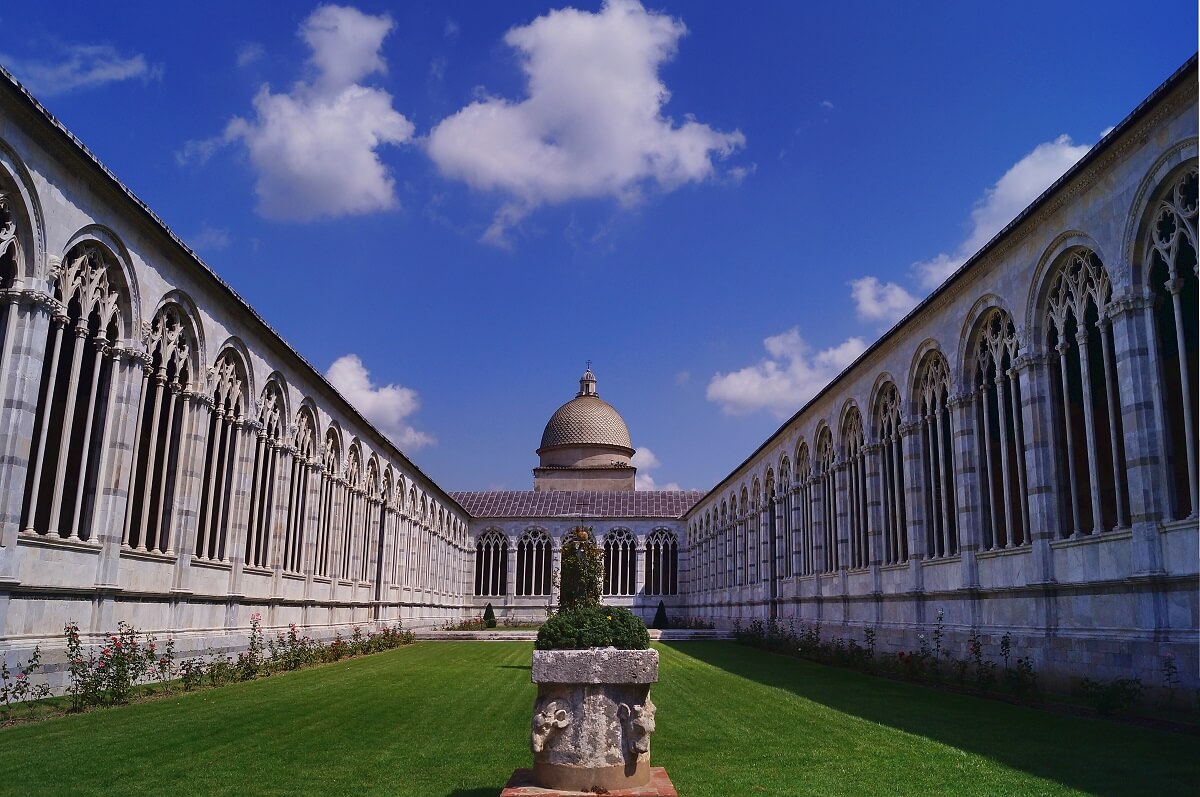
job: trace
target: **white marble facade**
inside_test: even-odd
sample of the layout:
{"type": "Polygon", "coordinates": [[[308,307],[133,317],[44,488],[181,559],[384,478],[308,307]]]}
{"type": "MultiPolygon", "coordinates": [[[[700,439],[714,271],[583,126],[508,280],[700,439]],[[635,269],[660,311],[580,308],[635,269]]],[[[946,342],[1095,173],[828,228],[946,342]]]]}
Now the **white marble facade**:
{"type": "Polygon", "coordinates": [[[0,649],[11,661],[38,645],[54,654],[68,620],[97,635],[125,620],[142,629],[177,635],[182,651],[244,646],[250,613],[261,612],[268,630],[296,622],[318,636],[376,622],[430,627],[480,612],[488,601],[508,616],[533,619],[554,599],[548,584],[562,534],[582,521],[624,566],[608,575],[608,597],[650,617],[660,598],[673,612],[728,625],[738,619],[775,617],[822,624],[825,635],[855,637],[875,627],[882,650],[912,649],[942,611],[953,645],[977,629],[993,659],[1002,633],[1048,677],[1136,675],[1157,684],[1162,655],[1176,655],[1184,687],[1200,687],[1197,495],[1197,71],[1193,58],[1034,204],[707,494],[652,495],[614,512],[537,513],[470,508],[469,495],[445,493],[342,399],[334,389],[7,75],[0,76],[0,649]]]}
{"type": "Polygon", "coordinates": [[[182,650],[244,646],[250,614],[259,612],[268,631],[295,623],[322,637],[361,624],[404,622],[409,628],[439,624],[458,618],[469,585],[467,519],[462,509],[368,422],[8,76],[0,76],[0,463],[0,637],[7,656],[19,658],[35,645],[60,650],[64,622],[73,621],[92,634],[113,630],[122,619],[146,631],[176,633],[182,650]]]}
{"type": "Polygon", "coordinates": [[[1139,676],[1150,686],[1160,685],[1162,656],[1175,654],[1184,686],[1198,687],[1197,396],[1197,72],[1194,58],[984,249],[778,430],[687,514],[689,561],[686,588],[690,610],[721,623],[772,616],[802,624],[821,623],[824,636],[862,639],[865,628],[876,628],[882,650],[916,650],[918,634],[931,632],[939,609],[961,658],[971,629],[982,634],[988,657],[999,660],[999,637],[1012,632],[1015,655],[1031,655],[1045,678],[1139,676]]]}

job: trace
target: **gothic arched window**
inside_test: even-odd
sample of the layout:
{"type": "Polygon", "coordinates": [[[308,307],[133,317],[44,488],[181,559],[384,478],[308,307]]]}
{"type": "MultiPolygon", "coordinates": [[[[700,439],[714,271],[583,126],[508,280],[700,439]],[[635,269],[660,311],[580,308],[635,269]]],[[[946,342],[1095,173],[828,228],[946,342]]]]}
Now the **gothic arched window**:
{"type": "Polygon", "coordinates": [[[900,432],[901,416],[899,391],[894,384],[888,383],[880,391],[876,407],[876,425],[880,448],[881,517],[882,557],[883,564],[897,564],[908,560],[907,530],[905,510],[904,481],[904,461],[903,440],[900,432]]]}
{"type": "Polygon", "coordinates": [[[271,380],[265,387],[261,398],[256,421],[257,430],[254,445],[253,474],[249,507],[249,520],[244,560],[247,566],[269,568],[271,534],[277,502],[279,456],[286,451],[285,430],[283,420],[284,405],[282,392],[278,382],[271,380]]]}
{"type": "Polygon", "coordinates": [[[777,575],[781,578],[787,578],[793,575],[793,555],[794,551],[793,528],[794,520],[793,516],[794,498],[793,494],[790,462],[786,457],[781,465],[778,490],[776,496],[778,504],[779,526],[777,534],[777,575]]]}
{"type": "Polygon", "coordinates": [[[479,536],[476,545],[475,596],[503,596],[507,594],[507,539],[500,531],[492,529],[479,536]]]}
{"type": "Polygon", "coordinates": [[[843,423],[842,442],[846,457],[846,490],[849,558],[848,567],[864,569],[869,563],[869,544],[868,537],[865,442],[862,417],[857,407],[851,407],[843,423]]]}
{"type": "Polygon", "coordinates": [[[917,446],[921,456],[919,480],[923,482],[921,501],[924,517],[926,557],[933,558],[955,555],[958,551],[957,519],[954,486],[954,466],[952,428],[949,406],[950,376],[946,361],[940,352],[934,351],[925,355],[920,367],[915,400],[917,415],[917,446]]]}
{"type": "Polygon", "coordinates": [[[192,404],[188,394],[193,374],[190,360],[193,350],[192,337],[183,314],[177,306],[169,305],[159,310],[151,324],[146,342],[148,361],[145,367],[149,378],[138,411],[138,429],[133,452],[134,465],[122,539],[125,546],[138,550],[169,553],[173,542],[170,537],[179,463],[180,441],[192,404]]]}
{"type": "Polygon", "coordinates": [[[1025,484],[1024,446],[1021,412],[1021,393],[1018,373],[1012,365],[1020,350],[1012,320],[1005,311],[993,308],[984,315],[975,349],[976,364],[975,379],[979,392],[976,410],[976,424],[982,438],[980,449],[980,484],[983,497],[982,548],[986,550],[1024,545],[1030,543],[1025,484]]]}
{"type": "Polygon", "coordinates": [[[676,595],[678,591],[678,543],[676,535],[668,529],[656,529],[647,537],[645,556],[646,568],[645,589],[646,595],[676,595]]]}
{"type": "Polygon", "coordinates": [[[814,573],[814,558],[815,532],[812,509],[814,494],[814,481],[810,450],[807,442],[802,442],[797,450],[796,461],[796,471],[798,514],[797,533],[799,542],[798,549],[798,571],[800,575],[810,575],[814,573]]]}
{"type": "Polygon", "coordinates": [[[56,535],[65,539],[86,540],[91,538],[91,510],[94,505],[113,389],[116,356],[112,351],[119,337],[124,291],[119,265],[109,251],[90,242],[72,246],[53,278],[53,313],[47,336],[25,498],[22,528],[27,532],[56,535]]]}
{"type": "Polygon", "coordinates": [[[7,293],[15,284],[21,265],[21,250],[17,219],[11,195],[0,189],[0,367],[4,367],[9,352],[7,349],[11,326],[15,326],[17,295],[7,293]]]}
{"type": "Polygon", "coordinates": [[[334,429],[330,428],[326,433],[321,475],[317,528],[315,560],[313,570],[314,574],[323,577],[329,577],[331,573],[331,545],[343,484],[341,477],[341,458],[339,438],[334,429]]]}
{"type": "Polygon", "coordinates": [[[1053,381],[1052,402],[1059,455],[1059,482],[1062,499],[1063,536],[1089,534],[1127,525],[1127,485],[1125,479],[1119,389],[1116,376],[1111,323],[1108,314],[1112,286],[1106,269],[1095,252],[1082,248],[1069,252],[1053,276],[1047,309],[1049,345],[1058,355],[1059,379],[1053,381]]]}
{"type": "Polygon", "coordinates": [[[292,572],[300,572],[303,567],[304,545],[309,522],[309,495],[311,470],[319,465],[315,450],[315,433],[316,423],[310,408],[302,408],[297,417],[295,434],[292,443],[292,461],[289,485],[288,511],[285,530],[285,544],[282,568],[292,572]]]}
{"type": "Polygon", "coordinates": [[[364,530],[365,514],[363,510],[362,459],[361,450],[357,444],[352,442],[346,467],[343,514],[342,518],[340,564],[337,575],[344,580],[354,578],[355,553],[364,530]]]}
{"type": "Polygon", "coordinates": [[[1193,163],[1171,183],[1159,201],[1150,234],[1150,286],[1155,294],[1155,328],[1163,408],[1166,424],[1163,434],[1172,483],[1171,510],[1178,519],[1196,515],[1198,502],[1197,441],[1195,410],[1200,393],[1197,382],[1200,377],[1197,359],[1198,345],[1197,210],[1198,167],[1193,163]]]}
{"type": "Polygon", "coordinates": [[[531,528],[526,530],[518,540],[516,570],[517,587],[516,594],[520,596],[540,596],[549,595],[551,590],[552,544],[550,537],[544,530],[531,528]]]}
{"type": "Polygon", "coordinates": [[[635,571],[636,555],[636,541],[630,530],[618,528],[606,533],[604,544],[604,595],[636,595],[635,571]]]}
{"type": "Polygon", "coordinates": [[[822,507],[823,549],[822,572],[834,572],[841,566],[838,550],[837,517],[837,491],[835,475],[835,454],[832,434],[827,426],[822,428],[818,435],[816,443],[817,454],[816,475],[822,507]]]}
{"type": "Polygon", "coordinates": [[[196,556],[203,560],[228,561],[227,541],[238,483],[237,475],[243,437],[245,405],[246,374],[241,358],[228,349],[219,356],[210,372],[211,402],[199,523],[197,533],[196,556]]]}

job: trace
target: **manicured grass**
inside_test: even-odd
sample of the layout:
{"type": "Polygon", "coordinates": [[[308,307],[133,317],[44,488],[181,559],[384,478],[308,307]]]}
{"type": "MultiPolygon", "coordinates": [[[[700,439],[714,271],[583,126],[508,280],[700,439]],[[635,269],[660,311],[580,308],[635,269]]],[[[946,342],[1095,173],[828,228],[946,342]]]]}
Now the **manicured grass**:
{"type": "MultiPolygon", "coordinates": [[[[345,662],[254,682],[0,730],[0,793],[27,795],[99,794],[146,795],[386,795],[397,797],[494,797],[514,767],[528,765],[529,716],[535,689],[529,682],[529,642],[428,642],[345,662]]],[[[1199,774],[1200,738],[1060,715],[863,676],[718,641],[662,644],[661,682],[652,690],[659,711],[653,763],[667,767],[683,797],[743,795],[1117,795],[1190,793],[1199,774]]]]}

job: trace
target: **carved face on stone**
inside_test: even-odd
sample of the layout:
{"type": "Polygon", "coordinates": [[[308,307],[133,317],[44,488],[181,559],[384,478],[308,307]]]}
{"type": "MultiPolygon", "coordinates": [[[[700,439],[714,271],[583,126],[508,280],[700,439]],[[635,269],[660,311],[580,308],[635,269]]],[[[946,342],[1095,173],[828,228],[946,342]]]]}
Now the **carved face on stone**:
{"type": "Polygon", "coordinates": [[[550,700],[534,712],[531,728],[531,747],[534,753],[541,753],[549,736],[570,725],[571,721],[570,715],[563,704],[556,700],[550,700]]]}
{"type": "Polygon", "coordinates": [[[630,706],[624,703],[620,704],[618,708],[618,716],[622,723],[624,733],[625,747],[630,753],[637,755],[649,752],[650,735],[655,731],[655,707],[648,697],[644,704],[630,706]]]}

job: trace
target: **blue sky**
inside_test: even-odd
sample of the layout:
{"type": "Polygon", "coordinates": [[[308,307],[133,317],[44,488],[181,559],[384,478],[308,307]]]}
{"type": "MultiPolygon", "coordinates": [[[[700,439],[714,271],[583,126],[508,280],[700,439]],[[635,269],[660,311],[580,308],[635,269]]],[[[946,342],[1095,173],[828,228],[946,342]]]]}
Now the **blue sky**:
{"type": "Polygon", "coordinates": [[[447,489],[528,489],[543,424],[573,394],[586,359],[593,360],[601,396],[623,412],[643,466],[642,487],[710,488],[869,342],[1036,196],[1196,50],[1196,3],[1158,2],[1152,20],[1129,3],[721,4],[702,1],[643,7],[630,0],[563,6],[521,2],[358,4],[212,3],[26,4],[18,14],[0,9],[0,60],[290,342],[447,489]]]}

